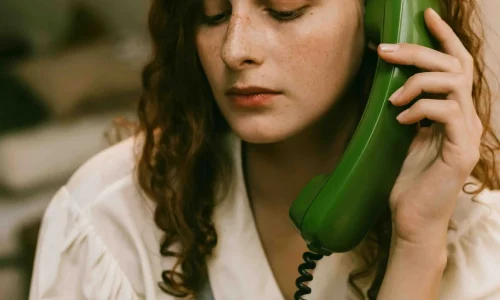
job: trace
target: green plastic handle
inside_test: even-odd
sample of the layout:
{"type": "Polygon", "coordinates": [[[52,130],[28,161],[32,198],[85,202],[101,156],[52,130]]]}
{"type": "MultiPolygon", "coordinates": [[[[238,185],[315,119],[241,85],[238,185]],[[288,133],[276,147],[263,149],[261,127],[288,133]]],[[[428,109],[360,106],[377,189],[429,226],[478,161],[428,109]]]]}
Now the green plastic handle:
{"type": "MultiPolygon", "coordinates": [[[[386,99],[415,73],[415,68],[388,64],[379,58],[372,88],[365,110],[351,141],[333,172],[326,175],[320,175],[307,184],[290,208],[290,216],[294,224],[300,231],[310,250],[326,255],[336,252],[349,251],[362,241],[387,206],[390,193],[406,156],[409,146],[416,133],[415,127],[402,125],[397,122],[396,117],[404,108],[392,106],[386,99]]],[[[439,0],[368,0],[365,15],[366,36],[378,43],[412,43],[434,48],[436,44],[429,34],[425,25],[423,14],[426,8],[430,7],[441,13],[439,0]]]]}

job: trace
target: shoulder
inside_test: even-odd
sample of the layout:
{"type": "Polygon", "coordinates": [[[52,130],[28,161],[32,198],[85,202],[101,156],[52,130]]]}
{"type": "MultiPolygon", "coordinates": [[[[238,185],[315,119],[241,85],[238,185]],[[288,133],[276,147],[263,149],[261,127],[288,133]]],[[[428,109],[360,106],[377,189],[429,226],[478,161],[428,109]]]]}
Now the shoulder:
{"type": "Polygon", "coordinates": [[[500,190],[491,190],[486,188],[479,193],[473,193],[479,186],[479,182],[475,179],[471,177],[469,181],[472,184],[465,186],[465,191],[460,192],[458,199],[451,218],[448,233],[448,244],[452,247],[463,237],[479,229],[479,227],[485,224],[500,224],[500,190]]]}
{"type": "MultiPolygon", "coordinates": [[[[155,206],[154,202],[149,199],[138,184],[137,175],[137,163],[139,159],[142,144],[140,139],[134,137],[125,140],[108,148],[88,160],[76,171],[63,188],[65,195],[66,207],[70,207],[88,221],[93,230],[109,245],[111,251],[116,246],[116,251],[121,251],[126,245],[120,243],[133,240],[138,243],[139,239],[131,239],[131,235],[140,235],[146,227],[149,232],[151,228],[155,228],[153,215],[155,206]]],[[[54,206],[58,206],[55,198],[54,206]]]]}
{"type": "Polygon", "coordinates": [[[121,142],[112,146],[97,154],[84,163],[71,177],[66,184],[65,187],[80,207],[85,207],[94,205],[100,195],[107,192],[112,189],[133,179],[135,166],[139,155],[139,143],[137,138],[129,138],[121,142]]]}
{"type": "Polygon", "coordinates": [[[492,190],[486,189],[474,196],[462,191],[459,197],[454,211],[451,220],[448,232],[448,261],[442,278],[441,299],[500,299],[500,276],[498,276],[498,267],[500,263],[500,190],[492,190]]]}
{"type": "Polygon", "coordinates": [[[40,231],[31,289],[32,299],[42,299],[45,294],[57,295],[59,299],[93,299],[99,295],[111,300],[120,299],[135,299],[155,290],[154,284],[161,273],[156,266],[161,266],[158,250],[161,236],[154,223],[152,203],[141,192],[134,178],[139,144],[135,138],[130,138],[103,151],[90,159],[79,168],[67,183],[54,196],[45,213],[40,231]],[[78,293],[84,286],[89,287],[88,294],[83,297],[78,293]]]}

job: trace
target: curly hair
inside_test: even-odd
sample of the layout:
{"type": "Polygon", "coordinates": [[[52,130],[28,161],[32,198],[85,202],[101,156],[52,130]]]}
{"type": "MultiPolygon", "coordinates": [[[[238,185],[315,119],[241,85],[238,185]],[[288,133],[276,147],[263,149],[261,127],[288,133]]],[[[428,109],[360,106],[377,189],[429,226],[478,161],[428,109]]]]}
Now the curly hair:
{"type": "MultiPolygon", "coordinates": [[[[143,92],[138,106],[139,122],[138,134],[142,135],[144,141],[137,171],[140,186],[156,204],[154,216],[156,225],[165,233],[159,250],[161,255],[177,258],[173,269],[163,271],[160,286],[164,292],[177,297],[194,296],[207,278],[205,262],[217,243],[217,234],[212,221],[213,208],[228,189],[232,170],[228,153],[223,146],[223,139],[230,129],[216,105],[207,80],[197,55],[195,41],[195,21],[201,11],[199,1],[189,0],[153,0],[149,15],[149,29],[153,44],[153,57],[145,67],[142,76],[143,92]]],[[[500,187],[500,180],[495,164],[495,153],[500,147],[500,142],[490,126],[491,92],[485,77],[485,67],[483,56],[484,34],[475,0],[441,0],[443,18],[453,29],[474,59],[473,101],[484,128],[480,159],[471,174],[482,183],[477,190],[467,192],[477,194],[485,188],[495,189],[500,187]]],[[[391,215],[388,209],[380,218],[358,250],[365,263],[364,267],[349,274],[348,285],[364,300],[365,296],[355,281],[375,274],[367,296],[369,300],[376,298],[386,270],[391,236],[391,215]]],[[[366,51],[356,82],[365,87],[370,87],[378,55],[366,51]]],[[[361,99],[368,99],[369,88],[361,89],[361,99]]]]}

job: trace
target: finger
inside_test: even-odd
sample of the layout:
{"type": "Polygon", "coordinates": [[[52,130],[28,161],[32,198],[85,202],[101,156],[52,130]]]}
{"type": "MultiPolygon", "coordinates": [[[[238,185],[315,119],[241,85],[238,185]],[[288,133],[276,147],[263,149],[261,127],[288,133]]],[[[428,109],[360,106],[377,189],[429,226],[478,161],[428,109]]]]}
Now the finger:
{"type": "Polygon", "coordinates": [[[444,72],[459,73],[463,72],[461,64],[458,58],[427,47],[415,44],[403,43],[398,44],[379,44],[378,53],[381,58],[387,62],[394,64],[405,65],[412,65],[424,70],[431,71],[444,72]]]}
{"type": "Polygon", "coordinates": [[[468,81],[463,74],[434,72],[422,72],[411,76],[404,85],[391,95],[388,99],[396,106],[400,106],[407,105],[423,93],[438,94],[445,94],[447,99],[452,99],[457,101],[464,114],[466,125],[473,130],[482,131],[482,126],[471,96],[470,91],[467,87],[464,88],[468,81]]]}
{"type": "Polygon", "coordinates": [[[420,99],[414,104],[399,115],[398,114],[397,120],[402,124],[413,124],[422,120],[427,119],[444,124],[444,129],[445,133],[451,142],[456,145],[461,145],[468,142],[462,137],[467,136],[466,132],[468,132],[465,123],[463,113],[457,101],[450,100],[420,99]]]}
{"type": "Polygon", "coordinates": [[[474,66],[472,57],[461,41],[450,26],[432,9],[428,8],[423,15],[428,28],[431,33],[438,41],[441,45],[444,52],[452,56],[458,58],[468,78],[472,81],[473,75],[473,68],[474,66]]]}
{"type": "Polygon", "coordinates": [[[414,75],[409,78],[406,83],[389,97],[389,99],[395,106],[400,106],[408,104],[422,93],[442,94],[447,95],[452,99],[460,99],[459,104],[464,112],[473,108],[473,104],[470,100],[470,95],[466,95],[467,90],[464,91],[463,86],[466,82],[467,79],[461,74],[436,72],[422,72],[414,75]]]}

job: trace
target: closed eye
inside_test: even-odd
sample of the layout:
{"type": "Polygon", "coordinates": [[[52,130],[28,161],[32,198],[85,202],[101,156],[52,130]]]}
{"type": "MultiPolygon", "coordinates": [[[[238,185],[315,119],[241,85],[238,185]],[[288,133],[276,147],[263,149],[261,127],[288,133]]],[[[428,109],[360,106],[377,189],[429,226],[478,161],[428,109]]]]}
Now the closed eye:
{"type": "Polygon", "coordinates": [[[203,15],[203,23],[204,23],[210,26],[214,26],[219,24],[223,22],[231,15],[231,11],[229,11],[215,15],[207,16],[209,15],[203,15]]]}
{"type": "Polygon", "coordinates": [[[302,16],[304,13],[306,7],[303,7],[295,10],[285,11],[281,11],[270,9],[267,10],[270,15],[274,18],[279,21],[290,21],[298,18],[302,16]]]}
{"type": "MultiPolygon", "coordinates": [[[[281,11],[275,10],[270,8],[266,10],[268,14],[276,20],[282,22],[286,22],[294,20],[302,16],[306,10],[307,6],[305,6],[295,10],[285,11],[281,11]]],[[[220,14],[212,15],[203,15],[203,23],[209,26],[215,26],[224,22],[231,16],[232,12],[233,11],[229,10],[220,14]]]]}

